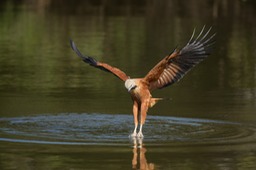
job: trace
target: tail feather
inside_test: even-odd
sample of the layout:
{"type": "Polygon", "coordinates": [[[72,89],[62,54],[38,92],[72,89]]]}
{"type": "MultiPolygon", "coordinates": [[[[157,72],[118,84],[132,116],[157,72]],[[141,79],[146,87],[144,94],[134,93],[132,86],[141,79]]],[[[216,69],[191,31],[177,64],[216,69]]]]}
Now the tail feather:
{"type": "Polygon", "coordinates": [[[158,101],[163,100],[171,100],[171,98],[152,98],[151,97],[149,106],[150,108],[153,107],[158,101]]]}

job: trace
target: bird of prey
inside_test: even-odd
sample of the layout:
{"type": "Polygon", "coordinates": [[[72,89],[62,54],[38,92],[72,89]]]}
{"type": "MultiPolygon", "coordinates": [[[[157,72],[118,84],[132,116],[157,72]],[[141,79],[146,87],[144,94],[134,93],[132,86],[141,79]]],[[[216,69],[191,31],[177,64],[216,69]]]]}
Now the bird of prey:
{"type": "Polygon", "coordinates": [[[204,26],[198,35],[199,36],[195,36],[195,28],[190,39],[184,47],[179,49],[177,48],[171,53],[165,57],[154,67],[149,71],[145,77],[141,78],[131,78],[125,73],[118,68],[112,66],[106,63],[97,61],[95,58],[88,56],[82,54],[78,49],[73,41],[71,39],[70,42],[71,46],[75,53],[86,63],[94,67],[113,74],[123,81],[126,88],[130,94],[133,101],[134,130],[130,136],[132,137],[143,138],[142,128],[145,122],[147,114],[148,109],[154,106],[158,101],[164,98],[152,98],[151,92],[156,89],[161,89],[170,85],[178,81],[192,68],[207,57],[210,53],[211,48],[213,43],[214,43],[213,39],[215,34],[210,35],[211,28],[206,31],[204,26]],[[137,134],[137,129],[138,125],[140,125],[138,133],[137,134]]]}

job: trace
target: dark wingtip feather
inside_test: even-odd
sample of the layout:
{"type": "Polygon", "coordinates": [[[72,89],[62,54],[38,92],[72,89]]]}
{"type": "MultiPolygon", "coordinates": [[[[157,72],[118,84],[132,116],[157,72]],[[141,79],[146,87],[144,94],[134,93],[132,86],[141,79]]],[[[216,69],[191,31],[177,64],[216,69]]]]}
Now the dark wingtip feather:
{"type": "Polygon", "coordinates": [[[179,55],[185,55],[200,56],[205,55],[205,58],[208,54],[209,55],[211,47],[212,47],[214,41],[213,38],[214,38],[216,34],[215,33],[209,36],[210,30],[211,32],[212,27],[211,27],[207,30],[205,30],[205,26],[204,26],[197,37],[195,38],[194,39],[195,32],[195,28],[192,35],[186,46],[182,49],[181,50],[181,54],[179,55]]]}
{"type": "Polygon", "coordinates": [[[72,39],[69,40],[71,48],[74,50],[74,47],[75,45],[72,39]]]}
{"type": "Polygon", "coordinates": [[[77,55],[81,58],[82,58],[83,61],[91,65],[96,66],[97,65],[97,61],[93,58],[88,56],[84,56],[78,49],[72,39],[70,39],[70,43],[71,47],[73,50],[74,51],[75,51],[77,55]]]}
{"type": "Polygon", "coordinates": [[[74,42],[70,39],[70,44],[73,51],[76,52],[76,53],[80,58],[85,59],[86,57],[81,54],[81,53],[76,46],[74,42]]]}

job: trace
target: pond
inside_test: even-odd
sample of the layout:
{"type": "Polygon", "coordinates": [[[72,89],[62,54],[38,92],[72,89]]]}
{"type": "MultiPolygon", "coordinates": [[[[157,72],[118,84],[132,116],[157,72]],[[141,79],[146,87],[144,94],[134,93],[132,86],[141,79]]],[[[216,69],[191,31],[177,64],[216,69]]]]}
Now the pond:
{"type": "Polygon", "coordinates": [[[129,0],[115,1],[67,1],[63,0],[31,1],[4,0],[0,2],[0,145],[0,169],[256,169],[256,62],[256,25],[254,21],[256,14],[256,4],[253,0],[241,1],[237,0],[233,1],[204,0],[196,1],[133,1],[129,0]],[[164,97],[172,99],[160,102],[149,111],[146,123],[143,129],[144,139],[128,138],[133,129],[132,102],[122,82],[110,74],[89,66],[80,60],[70,47],[69,40],[73,40],[82,53],[92,56],[99,60],[120,68],[132,77],[142,77],[162,59],[177,47],[182,48],[188,41],[195,28],[197,35],[205,24],[206,29],[212,27],[212,33],[217,33],[212,54],[204,61],[194,68],[179,82],[169,87],[152,92],[154,97],[164,97]]]}

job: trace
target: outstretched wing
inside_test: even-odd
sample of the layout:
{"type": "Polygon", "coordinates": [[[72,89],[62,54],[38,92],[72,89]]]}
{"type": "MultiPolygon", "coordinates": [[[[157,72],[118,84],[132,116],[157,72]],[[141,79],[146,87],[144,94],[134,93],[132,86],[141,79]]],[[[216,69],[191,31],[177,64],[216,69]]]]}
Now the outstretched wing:
{"type": "Polygon", "coordinates": [[[209,36],[209,31],[210,33],[211,27],[208,31],[204,31],[205,26],[203,28],[199,34],[196,38],[194,38],[195,30],[194,30],[192,35],[186,46],[181,49],[182,50],[175,49],[171,54],[167,56],[158,63],[144,78],[144,79],[149,85],[150,90],[156,89],[160,89],[170,85],[178,81],[192,68],[197,64],[207,57],[210,53],[210,50],[213,43],[214,43],[213,38],[216,34],[209,36]]]}
{"type": "Polygon", "coordinates": [[[78,49],[75,44],[71,39],[70,41],[71,47],[82,60],[92,66],[105,71],[108,72],[112,73],[113,74],[122,80],[125,81],[130,77],[128,76],[124,73],[124,72],[119,69],[115,67],[113,67],[105,63],[99,62],[97,61],[93,58],[89,56],[84,56],[78,49]]]}

